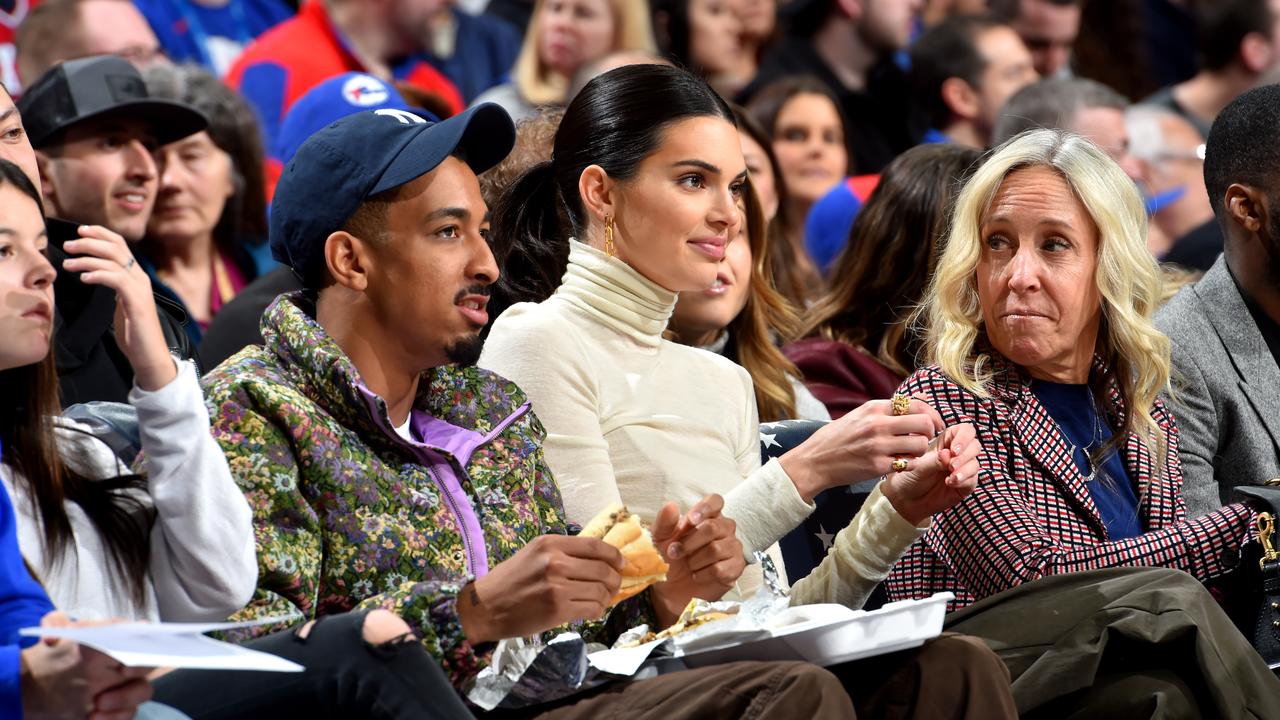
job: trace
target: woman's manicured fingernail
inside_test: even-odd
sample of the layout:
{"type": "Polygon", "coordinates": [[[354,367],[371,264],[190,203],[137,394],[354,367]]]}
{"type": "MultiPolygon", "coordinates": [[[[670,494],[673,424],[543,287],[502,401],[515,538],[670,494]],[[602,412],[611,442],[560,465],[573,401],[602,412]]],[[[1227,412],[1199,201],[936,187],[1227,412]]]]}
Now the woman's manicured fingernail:
{"type": "Polygon", "coordinates": [[[682,550],[679,543],[672,543],[668,548],[668,557],[673,560],[680,558],[682,550]]]}
{"type": "Polygon", "coordinates": [[[695,510],[690,512],[689,516],[690,524],[696,525],[703,520],[703,516],[701,512],[695,510]]]}

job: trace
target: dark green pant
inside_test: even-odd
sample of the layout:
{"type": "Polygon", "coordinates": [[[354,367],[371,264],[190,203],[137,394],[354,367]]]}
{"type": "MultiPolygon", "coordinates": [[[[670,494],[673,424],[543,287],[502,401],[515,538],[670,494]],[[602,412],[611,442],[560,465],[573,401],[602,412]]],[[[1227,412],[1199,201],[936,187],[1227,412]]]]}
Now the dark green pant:
{"type": "Polygon", "coordinates": [[[947,616],[945,630],[983,638],[1008,666],[1019,712],[1028,717],[1135,718],[1280,718],[1280,683],[1202,584],[1182,571],[1159,568],[1117,568],[1048,577],[985,599],[947,616]]]}

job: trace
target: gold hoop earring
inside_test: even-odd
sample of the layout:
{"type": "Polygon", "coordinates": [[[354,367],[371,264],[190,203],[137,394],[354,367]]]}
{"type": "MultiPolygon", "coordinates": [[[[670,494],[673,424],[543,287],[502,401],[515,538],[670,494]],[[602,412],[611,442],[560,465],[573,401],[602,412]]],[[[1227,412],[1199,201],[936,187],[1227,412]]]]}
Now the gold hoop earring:
{"type": "Polygon", "coordinates": [[[611,257],[616,257],[616,247],[614,241],[614,227],[612,215],[607,215],[605,219],[604,236],[604,250],[607,255],[611,257]]]}

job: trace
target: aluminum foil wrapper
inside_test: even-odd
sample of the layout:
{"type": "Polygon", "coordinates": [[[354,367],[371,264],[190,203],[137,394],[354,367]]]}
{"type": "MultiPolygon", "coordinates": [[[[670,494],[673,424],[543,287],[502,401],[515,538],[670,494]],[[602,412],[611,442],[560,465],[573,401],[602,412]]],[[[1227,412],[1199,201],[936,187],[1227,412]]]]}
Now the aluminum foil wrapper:
{"type": "Polygon", "coordinates": [[[762,552],[756,552],[755,557],[761,567],[763,578],[762,586],[757,593],[743,603],[740,614],[758,626],[763,626],[776,615],[786,609],[790,605],[789,591],[778,570],[769,556],[762,552]]]}
{"type": "Polygon", "coordinates": [[[650,633],[650,627],[646,624],[642,624],[624,632],[617,638],[612,646],[614,648],[623,648],[635,646],[642,644],[650,633]]]}
{"type": "Polygon", "coordinates": [[[743,604],[735,601],[721,601],[711,602],[695,598],[683,611],[677,624],[693,622],[710,613],[725,613],[735,617],[718,620],[704,625],[699,625],[679,633],[677,643],[686,643],[711,633],[718,633],[737,626],[742,620],[741,609],[743,604]]]}
{"type": "MultiPolygon", "coordinates": [[[[490,665],[478,674],[467,697],[485,711],[497,708],[516,709],[554,701],[615,680],[619,676],[601,672],[591,666],[587,655],[604,647],[586,643],[576,633],[563,633],[545,644],[538,636],[501,640],[491,655],[490,665]]],[[[769,619],[788,606],[786,586],[768,556],[757,552],[765,581],[759,592],[745,603],[696,600],[682,613],[681,620],[688,621],[712,612],[736,614],[736,619],[696,627],[681,634],[681,642],[688,642],[706,634],[724,631],[733,627],[755,628],[764,626],[769,619]]],[[[648,625],[641,625],[622,634],[612,647],[618,648],[641,644],[650,634],[648,625]]]]}
{"type": "Polygon", "coordinates": [[[604,646],[585,643],[577,633],[564,633],[544,644],[538,636],[501,640],[491,655],[490,665],[478,674],[468,696],[473,703],[487,711],[497,708],[514,709],[554,701],[600,685],[614,679],[590,667],[587,655],[604,646]]]}
{"type": "MultiPolygon", "coordinates": [[[[724,613],[735,617],[720,619],[685,630],[681,629],[675,636],[677,645],[687,645],[704,636],[742,631],[762,630],[779,613],[789,607],[789,592],[772,561],[766,554],[757,552],[754,558],[761,567],[764,582],[758,592],[745,602],[693,600],[686,607],[673,627],[682,628],[711,613],[724,613]]],[[[662,633],[651,633],[648,625],[640,625],[622,634],[613,645],[614,649],[632,647],[660,637],[662,633]]]]}

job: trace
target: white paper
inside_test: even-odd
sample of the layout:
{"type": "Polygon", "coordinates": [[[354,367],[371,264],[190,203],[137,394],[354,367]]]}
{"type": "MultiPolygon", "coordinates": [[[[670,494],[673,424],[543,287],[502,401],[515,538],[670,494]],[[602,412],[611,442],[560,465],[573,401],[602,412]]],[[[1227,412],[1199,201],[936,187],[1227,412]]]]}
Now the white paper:
{"type": "Polygon", "coordinates": [[[658,646],[670,641],[670,639],[658,639],[636,646],[619,649],[611,649],[595,652],[588,655],[588,660],[591,665],[602,672],[626,676],[634,675],[658,646]]]}
{"type": "Polygon", "coordinates": [[[206,637],[201,633],[297,620],[297,617],[278,617],[252,621],[227,623],[125,623],[79,627],[37,627],[20,629],[21,636],[64,638],[93,648],[130,667],[158,667],[194,669],[247,670],[286,672],[299,672],[305,670],[302,666],[280,657],[206,637]]]}

